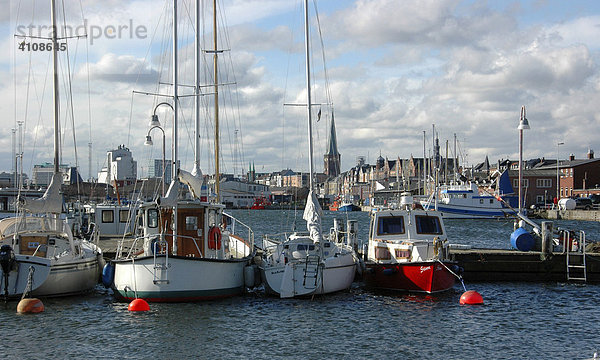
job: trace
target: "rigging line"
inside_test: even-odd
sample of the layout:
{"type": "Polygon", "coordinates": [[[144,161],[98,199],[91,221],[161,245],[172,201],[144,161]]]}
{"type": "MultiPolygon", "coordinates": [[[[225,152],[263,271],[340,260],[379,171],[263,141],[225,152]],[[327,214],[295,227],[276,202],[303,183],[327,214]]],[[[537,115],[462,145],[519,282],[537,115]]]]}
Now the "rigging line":
{"type": "MultiPolygon", "coordinates": [[[[67,65],[67,72],[68,100],[69,98],[68,104],[71,116],[72,133],[74,150],[75,161],[75,165],[78,178],[79,174],[79,168],[77,147],[75,127],[74,110],[73,100],[72,85],[72,78],[69,52],[69,48],[67,45],[66,49],[67,65]]],[[[76,63],[78,46],[79,42],[77,41],[76,48],[73,60],[73,71],[75,71],[75,65],[76,63]]],[[[63,24],[66,29],[66,18],[65,11],[64,0],[62,1],[63,13],[63,24]]],[[[77,189],[77,195],[81,201],[80,186],[78,179],[76,177],[77,189]]]]}
{"type": "MultiPolygon", "coordinates": [[[[89,149],[90,153],[89,154],[88,172],[89,182],[92,178],[92,153],[91,155],[92,147],[91,149],[92,143],[92,123],[91,100],[90,72],[89,67],[89,45],[88,41],[85,41],[86,49],[86,60],[87,82],[88,108],[88,118],[89,144],[90,148],[89,149]]],[[[81,14],[81,18],[84,19],[82,1],[80,0],[79,2],[81,14]]],[[[87,36],[87,32],[85,35],[87,36]]]]}

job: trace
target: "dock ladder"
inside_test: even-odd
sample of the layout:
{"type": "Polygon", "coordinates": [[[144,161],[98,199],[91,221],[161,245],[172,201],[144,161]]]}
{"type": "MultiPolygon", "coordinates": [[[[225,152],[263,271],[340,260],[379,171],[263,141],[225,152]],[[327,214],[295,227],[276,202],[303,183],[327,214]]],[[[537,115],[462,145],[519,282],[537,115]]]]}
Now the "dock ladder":
{"type": "Polygon", "coordinates": [[[318,255],[307,255],[305,261],[304,274],[303,287],[307,289],[313,289],[317,287],[318,277],[319,276],[320,258],[318,255]]]}
{"type": "MultiPolygon", "coordinates": [[[[576,281],[587,282],[586,253],[586,245],[585,232],[581,229],[579,236],[577,247],[573,246],[568,237],[566,232],[563,241],[564,247],[566,250],[567,281],[576,281]]],[[[572,240],[574,242],[578,239],[576,238],[572,240]]]]}

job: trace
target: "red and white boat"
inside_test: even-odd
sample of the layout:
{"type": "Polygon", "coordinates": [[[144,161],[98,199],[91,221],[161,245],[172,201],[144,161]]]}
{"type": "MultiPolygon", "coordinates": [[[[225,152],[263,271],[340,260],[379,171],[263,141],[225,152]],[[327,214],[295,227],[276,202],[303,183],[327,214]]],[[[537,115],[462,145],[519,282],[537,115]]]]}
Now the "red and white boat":
{"type": "Polygon", "coordinates": [[[448,259],[448,241],[442,218],[437,211],[424,211],[420,205],[413,205],[412,196],[402,196],[400,209],[392,209],[374,210],[371,215],[370,232],[363,276],[366,286],[370,288],[413,292],[434,293],[444,291],[453,287],[457,278],[456,273],[457,263],[448,259]]]}

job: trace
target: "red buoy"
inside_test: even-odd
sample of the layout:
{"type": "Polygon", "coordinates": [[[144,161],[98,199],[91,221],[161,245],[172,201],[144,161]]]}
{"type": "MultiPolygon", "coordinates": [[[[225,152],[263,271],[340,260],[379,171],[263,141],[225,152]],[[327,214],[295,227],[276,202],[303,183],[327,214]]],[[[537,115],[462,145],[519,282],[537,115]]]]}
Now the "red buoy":
{"type": "Polygon", "coordinates": [[[148,311],[149,309],[149,305],[145,300],[141,299],[137,298],[139,299],[134,299],[128,306],[128,310],[131,311],[148,311]]]}
{"type": "Polygon", "coordinates": [[[476,291],[472,290],[470,290],[463,293],[460,298],[460,304],[463,305],[482,305],[483,303],[483,299],[481,295],[476,291]]]}
{"type": "Polygon", "coordinates": [[[39,313],[44,311],[45,309],[44,305],[43,305],[42,301],[36,298],[25,298],[21,300],[20,301],[17,306],[17,312],[22,314],[27,313],[39,313]]]}

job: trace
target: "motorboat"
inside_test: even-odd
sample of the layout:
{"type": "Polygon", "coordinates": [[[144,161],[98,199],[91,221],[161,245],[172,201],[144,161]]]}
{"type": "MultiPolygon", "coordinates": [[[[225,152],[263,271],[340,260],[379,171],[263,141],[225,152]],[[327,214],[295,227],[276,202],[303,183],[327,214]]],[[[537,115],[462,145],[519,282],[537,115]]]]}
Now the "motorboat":
{"type": "Polygon", "coordinates": [[[400,200],[400,209],[376,209],[372,211],[371,216],[368,244],[365,255],[363,278],[366,286],[373,289],[428,293],[436,293],[451,289],[458,277],[458,265],[449,259],[449,249],[447,236],[442,217],[439,212],[423,210],[421,206],[413,203],[413,197],[406,193],[400,200]]]}
{"type": "Polygon", "coordinates": [[[445,219],[467,219],[502,218],[513,216],[517,212],[513,209],[518,198],[514,195],[507,170],[498,179],[499,186],[497,191],[481,189],[479,185],[473,182],[458,184],[442,185],[437,190],[438,197],[436,199],[435,194],[419,201],[426,210],[436,210],[440,212],[445,219]]]}

